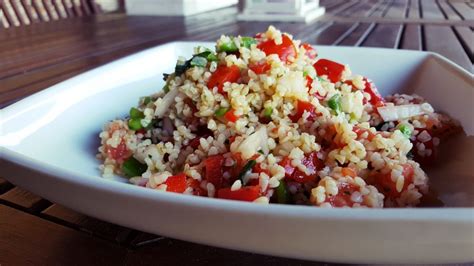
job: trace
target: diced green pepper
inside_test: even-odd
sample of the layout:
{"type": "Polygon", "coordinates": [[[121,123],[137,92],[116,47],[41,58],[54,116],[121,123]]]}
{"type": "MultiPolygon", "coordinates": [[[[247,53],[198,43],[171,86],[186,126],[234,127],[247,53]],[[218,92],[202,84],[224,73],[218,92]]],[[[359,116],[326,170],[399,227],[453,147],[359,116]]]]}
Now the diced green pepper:
{"type": "Polygon", "coordinates": [[[242,170],[238,176],[238,179],[241,180],[242,184],[245,185],[244,180],[243,180],[247,172],[251,171],[256,164],[256,160],[249,160],[245,165],[242,170]]]}
{"type": "Polygon", "coordinates": [[[176,64],[175,69],[175,74],[179,76],[185,72],[190,66],[190,60],[187,60],[183,61],[183,59],[179,59],[176,64]]]}
{"type": "Polygon", "coordinates": [[[142,128],[141,122],[141,118],[132,118],[128,121],[128,125],[131,130],[138,130],[142,128]]]}
{"type": "Polygon", "coordinates": [[[143,103],[144,105],[148,105],[152,100],[151,97],[147,96],[143,98],[143,103]]]}
{"type": "Polygon", "coordinates": [[[215,115],[218,117],[221,117],[225,115],[229,109],[230,108],[221,107],[219,108],[215,111],[215,115]]]}
{"type": "Polygon", "coordinates": [[[336,114],[340,113],[342,109],[341,104],[341,96],[340,94],[336,94],[330,98],[328,102],[328,106],[333,110],[337,113],[336,114]]]}
{"type": "Polygon", "coordinates": [[[207,64],[207,59],[203,57],[197,56],[195,56],[191,59],[190,64],[192,66],[205,67],[207,64]]]}
{"type": "Polygon", "coordinates": [[[243,46],[250,49],[250,48],[252,44],[256,44],[257,42],[255,38],[251,37],[241,37],[242,45],[243,46]]]}
{"type": "Polygon", "coordinates": [[[166,93],[168,93],[170,89],[169,88],[168,84],[165,84],[163,88],[163,91],[166,93]]]}
{"type": "Polygon", "coordinates": [[[398,129],[408,138],[410,138],[412,133],[411,129],[406,125],[405,124],[401,124],[403,125],[400,125],[398,129]]]}
{"type": "Polygon", "coordinates": [[[285,204],[289,202],[289,197],[286,185],[283,179],[279,181],[279,185],[276,189],[277,202],[281,204],[285,204]]]}
{"type": "Polygon", "coordinates": [[[225,42],[220,44],[218,48],[218,51],[223,52],[234,52],[238,51],[238,48],[234,42],[232,38],[229,42],[225,42]]]}
{"type": "Polygon", "coordinates": [[[129,112],[130,118],[134,119],[135,118],[143,118],[144,116],[143,112],[142,112],[136,108],[134,107],[132,107],[129,112]]]}
{"type": "Polygon", "coordinates": [[[265,108],[263,113],[265,117],[270,118],[272,114],[273,110],[273,109],[272,107],[268,107],[266,108],[265,108]]]}
{"type": "Polygon", "coordinates": [[[132,157],[131,157],[124,161],[124,162],[122,166],[122,171],[127,177],[131,177],[140,176],[147,170],[147,165],[145,164],[140,163],[139,161],[132,157]]]}
{"type": "Polygon", "coordinates": [[[206,56],[208,57],[206,57],[208,61],[217,61],[219,60],[216,54],[212,53],[208,53],[210,54],[206,56]]]}

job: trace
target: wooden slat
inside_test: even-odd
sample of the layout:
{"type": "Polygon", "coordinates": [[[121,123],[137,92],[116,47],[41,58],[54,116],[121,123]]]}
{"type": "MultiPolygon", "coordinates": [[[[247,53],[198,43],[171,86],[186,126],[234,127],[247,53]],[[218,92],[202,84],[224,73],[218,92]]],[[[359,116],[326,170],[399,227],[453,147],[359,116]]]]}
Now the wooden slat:
{"type": "Polygon", "coordinates": [[[474,20],[474,13],[473,9],[464,2],[462,1],[451,1],[453,0],[449,1],[449,2],[456,11],[460,14],[463,19],[468,20],[474,20]]]}
{"type": "Polygon", "coordinates": [[[12,26],[19,25],[19,22],[14,13],[11,12],[13,11],[12,8],[10,6],[10,2],[7,2],[7,0],[3,0],[0,4],[0,8],[3,10],[3,13],[9,25],[12,26]]]}
{"type": "Polygon", "coordinates": [[[328,13],[333,14],[337,14],[344,11],[345,10],[357,4],[357,1],[351,0],[347,1],[345,1],[344,4],[340,5],[333,9],[328,11],[328,13]]]}
{"type": "Polygon", "coordinates": [[[412,25],[406,25],[404,30],[400,48],[404,49],[415,50],[422,50],[421,25],[416,25],[410,24],[412,25]]]}
{"type": "Polygon", "coordinates": [[[42,215],[54,221],[57,221],[61,223],[64,223],[68,226],[76,228],[102,238],[116,242],[121,243],[125,242],[132,231],[133,230],[116,225],[101,221],[91,217],[86,216],[63,206],[57,204],[53,204],[42,212],[42,215]]]}
{"type": "Polygon", "coordinates": [[[1,194],[7,191],[13,187],[13,185],[3,178],[0,177],[0,194],[1,194]]]}
{"type": "Polygon", "coordinates": [[[32,1],[32,5],[36,11],[41,21],[49,21],[53,19],[49,16],[48,10],[43,6],[43,5],[41,1],[37,0],[38,1],[32,1]]]}
{"type": "Polygon", "coordinates": [[[421,16],[422,18],[443,19],[445,18],[443,14],[435,1],[421,1],[421,16]]]}
{"type": "Polygon", "coordinates": [[[73,7],[71,1],[72,0],[61,0],[64,7],[65,11],[67,15],[67,17],[74,17],[75,14],[74,13],[73,7]]]}
{"type": "Polygon", "coordinates": [[[420,18],[420,13],[419,0],[409,0],[409,4],[407,12],[408,18],[416,18],[414,19],[420,18]]]}
{"type": "Polygon", "coordinates": [[[0,263],[3,265],[119,265],[123,263],[126,252],[123,247],[109,243],[103,240],[94,238],[82,233],[45,220],[0,204],[0,263]]]}
{"type": "Polygon", "coordinates": [[[444,56],[458,64],[468,70],[472,72],[472,65],[469,58],[465,52],[463,48],[453,31],[450,27],[429,25],[425,25],[424,28],[424,37],[427,50],[439,53],[444,56]]]}
{"type": "Polygon", "coordinates": [[[353,32],[341,41],[340,40],[339,45],[348,46],[359,46],[362,42],[369,34],[375,26],[375,24],[371,23],[361,23],[352,31],[353,32]]]}
{"type": "Polygon", "coordinates": [[[468,27],[463,27],[458,26],[454,27],[455,32],[460,40],[462,45],[470,58],[471,62],[474,61],[473,55],[474,53],[474,34],[472,29],[468,27]]]}
{"type": "Polygon", "coordinates": [[[187,242],[176,240],[166,238],[150,245],[143,246],[128,253],[125,262],[126,265],[147,265],[151,263],[151,265],[191,265],[195,266],[200,265],[236,265],[281,266],[297,265],[302,266],[319,266],[328,265],[325,263],[321,263],[290,259],[267,256],[241,252],[195,244],[187,242]]]}
{"type": "Polygon", "coordinates": [[[385,17],[392,18],[405,18],[406,16],[408,4],[408,0],[397,0],[399,1],[394,1],[394,2],[390,8],[389,8],[385,17]]]}
{"type": "Polygon", "coordinates": [[[0,202],[2,203],[21,208],[30,212],[38,212],[42,210],[51,204],[46,200],[45,200],[38,196],[19,187],[15,187],[0,196],[0,202]]]}
{"type": "Polygon", "coordinates": [[[11,0],[10,1],[10,3],[12,7],[14,12],[20,23],[20,25],[29,25],[30,23],[29,19],[19,1],[11,0]]]}
{"type": "Polygon", "coordinates": [[[152,234],[141,232],[139,232],[136,237],[135,236],[131,242],[130,241],[130,246],[133,248],[135,248],[143,246],[152,244],[165,239],[165,237],[160,236],[152,234]]]}
{"type": "Polygon", "coordinates": [[[26,0],[22,0],[19,2],[21,2],[29,19],[31,23],[36,23],[40,20],[39,19],[38,15],[39,16],[32,5],[26,0]]]}
{"type": "Polygon", "coordinates": [[[447,0],[437,0],[440,8],[445,16],[446,17],[450,20],[461,20],[461,17],[453,10],[452,6],[448,3],[447,4],[447,0]]]}
{"type": "Polygon", "coordinates": [[[350,23],[334,23],[318,35],[315,39],[315,44],[327,45],[331,45],[336,43],[336,41],[340,39],[346,32],[353,29],[354,24],[350,23]]]}
{"type": "Polygon", "coordinates": [[[92,13],[92,12],[89,6],[88,0],[83,0],[79,1],[81,2],[82,11],[83,11],[85,15],[91,15],[92,13]]]}
{"type": "Polygon", "coordinates": [[[402,29],[402,25],[396,24],[378,24],[362,44],[362,46],[371,47],[397,48],[400,40],[402,29]]]}

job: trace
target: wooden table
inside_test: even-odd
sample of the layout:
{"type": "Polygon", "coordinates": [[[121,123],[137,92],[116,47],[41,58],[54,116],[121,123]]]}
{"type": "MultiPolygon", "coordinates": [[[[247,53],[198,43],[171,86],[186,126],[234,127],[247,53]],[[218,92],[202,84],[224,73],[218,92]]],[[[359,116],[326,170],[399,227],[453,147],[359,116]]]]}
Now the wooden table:
{"type": "MultiPolygon", "coordinates": [[[[144,49],[175,40],[214,41],[222,34],[239,35],[252,35],[267,28],[270,23],[236,22],[237,8],[227,8],[210,13],[198,15],[184,19],[173,17],[128,17],[123,14],[111,14],[58,21],[5,30],[0,29],[0,106],[4,107],[22,98],[83,72],[113,60],[144,49]]],[[[209,247],[152,235],[91,218],[39,197],[8,182],[8,176],[0,176],[0,265],[65,265],[116,264],[139,265],[146,264],[177,265],[187,264],[200,265],[246,264],[269,265],[312,265],[316,263],[265,256],[209,247]]],[[[280,29],[294,34],[295,38],[314,44],[377,47],[433,51],[445,56],[471,72],[473,68],[473,49],[474,5],[473,1],[453,0],[421,1],[416,0],[382,1],[375,0],[357,1],[328,0],[320,2],[327,8],[327,15],[310,24],[272,22],[280,29]]]]}

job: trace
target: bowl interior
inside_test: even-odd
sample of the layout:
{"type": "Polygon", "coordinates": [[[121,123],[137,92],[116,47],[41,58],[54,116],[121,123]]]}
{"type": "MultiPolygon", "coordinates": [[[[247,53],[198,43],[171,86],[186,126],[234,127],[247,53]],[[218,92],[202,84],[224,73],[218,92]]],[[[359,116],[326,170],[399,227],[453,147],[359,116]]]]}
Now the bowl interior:
{"type": "MultiPolygon", "coordinates": [[[[179,42],[156,47],[111,63],[68,80],[27,98],[4,109],[1,117],[2,129],[0,144],[6,148],[44,163],[75,172],[85,178],[100,178],[99,162],[95,157],[99,143],[98,135],[104,123],[112,119],[126,116],[130,107],[136,105],[140,96],[145,96],[160,90],[164,84],[161,74],[173,72],[177,56],[190,56],[195,46],[200,45],[212,48],[213,43],[185,43],[179,42]]],[[[373,80],[383,95],[397,92],[418,94],[426,98],[436,109],[447,113],[460,121],[467,135],[458,136],[442,144],[439,164],[427,170],[435,189],[446,206],[474,206],[474,192],[472,166],[474,151],[474,123],[471,117],[474,111],[471,101],[474,97],[471,84],[472,77],[442,58],[428,53],[419,52],[382,49],[369,49],[345,47],[318,47],[320,58],[327,58],[350,65],[353,73],[360,74],[373,80]]],[[[116,177],[116,180],[125,182],[124,178],[116,177]]]]}

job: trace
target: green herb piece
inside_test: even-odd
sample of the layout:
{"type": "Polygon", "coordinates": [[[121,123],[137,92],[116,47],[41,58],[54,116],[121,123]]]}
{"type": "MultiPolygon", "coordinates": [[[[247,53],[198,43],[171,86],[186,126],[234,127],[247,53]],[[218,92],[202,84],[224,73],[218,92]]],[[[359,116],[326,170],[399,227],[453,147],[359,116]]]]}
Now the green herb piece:
{"type": "Polygon", "coordinates": [[[255,38],[251,37],[241,37],[242,45],[243,46],[250,49],[250,48],[252,44],[256,44],[257,42],[255,38]]]}
{"type": "Polygon", "coordinates": [[[178,59],[178,60],[175,67],[175,75],[181,76],[180,75],[184,73],[190,66],[190,60],[187,60],[183,61],[182,59],[178,59]]]}
{"type": "Polygon", "coordinates": [[[264,154],[263,150],[258,150],[258,153],[263,154],[264,154]]]}
{"type": "Polygon", "coordinates": [[[163,91],[166,93],[168,93],[170,89],[169,88],[168,84],[165,84],[163,88],[163,91]]]}
{"type": "Polygon", "coordinates": [[[138,130],[142,128],[141,122],[141,118],[132,118],[128,121],[128,125],[131,130],[138,130]]]}
{"type": "Polygon", "coordinates": [[[406,125],[405,124],[401,124],[403,125],[400,125],[398,129],[408,138],[410,138],[412,133],[411,129],[406,125]]]}
{"type": "Polygon", "coordinates": [[[218,117],[221,117],[225,115],[229,109],[230,108],[221,107],[219,108],[215,111],[215,115],[218,117]]]}
{"type": "Polygon", "coordinates": [[[279,181],[279,185],[276,189],[277,202],[281,204],[285,204],[289,202],[289,197],[286,185],[283,179],[279,181]]]}
{"type": "Polygon", "coordinates": [[[256,160],[249,160],[244,166],[241,172],[239,173],[238,178],[240,181],[241,179],[242,184],[245,185],[244,180],[243,180],[247,172],[251,171],[256,164],[256,160]]]}
{"type": "Polygon", "coordinates": [[[268,107],[266,108],[265,108],[263,113],[265,117],[270,118],[272,114],[273,110],[273,109],[272,107],[268,107]]]}
{"type": "Polygon", "coordinates": [[[216,54],[212,53],[208,53],[210,54],[206,56],[208,57],[206,57],[208,61],[217,61],[219,60],[216,54]]]}
{"type": "Polygon", "coordinates": [[[144,105],[148,105],[152,100],[151,97],[147,96],[143,98],[143,103],[144,105]]]}
{"type": "Polygon", "coordinates": [[[192,66],[205,67],[207,64],[207,59],[203,57],[197,56],[195,56],[191,59],[190,64],[192,66]]]}
{"type": "Polygon", "coordinates": [[[330,98],[328,102],[328,106],[333,110],[337,113],[336,114],[340,113],[342,109],[341,104],[341,96],[340,94],[336,94],[330,98]]]}
{"type": "Polygon", "coordinates": [[[140,176],[147,170],[147,165],[145,164],[140,163],[139,161],[132,157],[131,157],[124,161],[124,162],[122,166],[122,171],[127,177],[131,177],[140,176]]]}
{"type": "Polygon", "coordinates": [[[218,47],[218,51],[221,52],[234,52],[238,51],[238,48],[234,42],[232,37],[232,39],[228,42],[225,42],[220,44],[218,47]]]}
{"type": "Polygon", "coordinates": [[[132,107],[129,112],[130,118],[134,119],[135,118],[143,118],[144,116],[143,112],[142,112],[136,108],[134,107],[132,107]]]}

